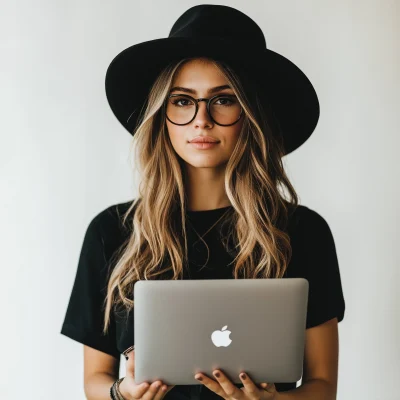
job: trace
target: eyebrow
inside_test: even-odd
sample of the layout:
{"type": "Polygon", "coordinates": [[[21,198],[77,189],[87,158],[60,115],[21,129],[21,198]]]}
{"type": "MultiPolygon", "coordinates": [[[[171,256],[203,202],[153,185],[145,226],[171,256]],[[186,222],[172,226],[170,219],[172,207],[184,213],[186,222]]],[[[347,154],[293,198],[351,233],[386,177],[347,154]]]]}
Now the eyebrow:
{"type": "MultiPolygon", "coordinates": [[[[182,87],[180,86],[174,86],[170,91],[170,93],[174,91],[180,91],[192,94],[196,94],[197,93],[194,89],[182,87]]],[[[220,85],[222,86],[218,86],[208,89],[207,93],[212,94],[220,91],[224,89],[230,89],[232,90],[231,86],[227,85],[220,85]]]]}

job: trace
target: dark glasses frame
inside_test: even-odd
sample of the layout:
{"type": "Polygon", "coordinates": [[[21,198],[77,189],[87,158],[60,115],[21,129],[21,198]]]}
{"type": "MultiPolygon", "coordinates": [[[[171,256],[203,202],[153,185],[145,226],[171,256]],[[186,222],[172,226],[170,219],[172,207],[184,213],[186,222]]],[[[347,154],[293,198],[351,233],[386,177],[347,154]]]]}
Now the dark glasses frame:
{"type": "Polygon", "coordinates": [[[202,101],[208,102],[207,103],[206,107],[208,115],[212,121],[216,124],[220,126],[231,126],[237,123],[241,118],[243,114],[243,109],[240,104],[241,110],[240,115],[236,121],[230,124],[221,124],[214,120],[210,112],[210,107],[211,101],[218,97],[233,97],[237,98],[237,95],[225,94],[218,94],[208,99],[206,98],[200,98],[196,99],[189,95],[185,94],[169,94],[166,99],[164,103],[164,113],[167,119],[173,124],[181,126],[186,125],[192,122],[195,118],[197,114],[199,107],[199,102],[202,101]],[[179,124],[174,122],[168,118],[166,111],[168,100],[173,97],[185,97],[191,100],[195,103],[196,110],[192,119],[188,122],[183,124],[179,124]]]}

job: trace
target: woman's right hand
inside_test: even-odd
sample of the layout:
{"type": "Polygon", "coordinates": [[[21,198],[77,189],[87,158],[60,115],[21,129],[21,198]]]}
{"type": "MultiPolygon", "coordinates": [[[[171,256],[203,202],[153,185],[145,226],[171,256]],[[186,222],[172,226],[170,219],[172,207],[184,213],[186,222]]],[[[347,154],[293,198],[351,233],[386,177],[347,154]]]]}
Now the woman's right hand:
{"type": "Polygon", "coordinates": [[[149,383],[145,382],[141,384],[136,384],[134,379],[135,365],[135,350],[131,350],[127,355],[128,359],[126,362],[126,373],[124,378],[121,382],[119,386],[119,390],[121,394],[125,400],[135,400],[139,399],[146,400],[161,400],[175,385],[170,386],[166,385],[160,380],[155,381],[150,385],[149,383]],[[159,387],[156,387],[158,383],[159,387]]]}

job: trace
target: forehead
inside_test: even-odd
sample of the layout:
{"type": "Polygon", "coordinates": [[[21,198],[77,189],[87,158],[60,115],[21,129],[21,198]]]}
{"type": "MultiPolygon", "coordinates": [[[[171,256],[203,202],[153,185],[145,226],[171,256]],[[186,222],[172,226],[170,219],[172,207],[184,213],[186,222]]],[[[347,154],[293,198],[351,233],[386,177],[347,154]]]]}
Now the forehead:
{"type": "Polygon", "coordinates": [[[229,83],[217,66],[214,65],[208,61],[191,60],[182,65],[175,75],[171,87],[178,86],[189,88],[193,90],[193,93],[207,93],[212,88],[219,86],[229,86],[229,83]]]}

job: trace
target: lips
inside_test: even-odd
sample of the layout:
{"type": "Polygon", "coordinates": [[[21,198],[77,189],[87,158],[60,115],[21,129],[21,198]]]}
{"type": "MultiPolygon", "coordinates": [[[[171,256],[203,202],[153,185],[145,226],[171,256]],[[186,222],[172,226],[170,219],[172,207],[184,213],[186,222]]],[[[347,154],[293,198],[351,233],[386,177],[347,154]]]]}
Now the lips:
{"type": "Polygon", "coordinates": [[[212,137],[207,136],[203,136],[201,137],[195,137],[194,139],[190,140],[190,143],[216,143],[220,141],[212,137]]]}

